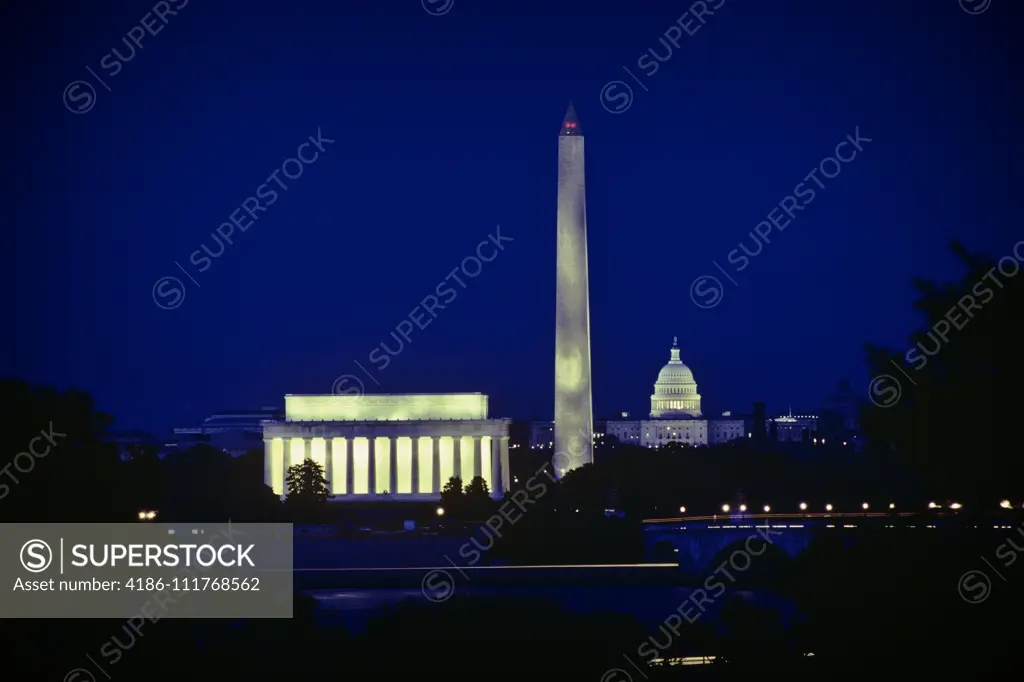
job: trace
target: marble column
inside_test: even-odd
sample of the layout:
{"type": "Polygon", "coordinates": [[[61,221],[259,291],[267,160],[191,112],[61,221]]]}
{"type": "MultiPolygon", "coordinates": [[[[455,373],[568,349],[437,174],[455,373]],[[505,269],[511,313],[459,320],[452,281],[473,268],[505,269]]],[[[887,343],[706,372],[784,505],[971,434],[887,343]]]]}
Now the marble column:
{"type": "Polygon", "coordinates": [[[286,495],[288,491],[287,481],[288,475],[288,471],[290,460],[290,438],[284,437],[282,439],[282,495],[286,495]]]}
{"type": "Polygon", "coordinates": [[[351,437],[347,437],[344,442],[345,444],[345,458],[346,484],[345,491],[347,495],[355,495],[354,484],[354,462],[355,440],[351,437]]]}
{"type": "MultiPolygon", "coordinates": [[[[461,479],[462,475],[461,462],[461,435],[453,436],[453,476],[459,477],[461,479]]],[[[462,482],[463,486],[468,482],[463,480],[462,482]]]]}
{"type": "Polygon", "coordinates": [[[419,436],[417,435],[412,437],[411,442],[411,494],[419,494],[419,436]]]}
{"type": "Polygon", "coordinates": [[[432,470],[432,477],[433,481],[432,488],[432,494],[439,495],[441,491],[440,472],[440,438],[431,436],[432,454],[433,463],[432,470]]]}
{"type": "Polygon", "coordinates": [[[502,486],[501,491],[503,492],[510,489],[509,460],[509,436],[504,436],[500,438],[501,479],[502,486]]]}
{"type": "Polygon", "coordinates": [[[334,475],[332,458],[333,442],[333,438],[329,437],[325,437],[325,476],[329,494],[333,494],[334,489],[333,476],[334,475]]]}
{"type": "Polygon", "coordinates": [[[376,495],[376,471],[375,436],[371,435],[368,439],[368,475],[369,479],[368,486],[368,494],[372,495],[376,495]]]}
{"type": "Polygon", "coordinates": [[[398,491],[398,437],[388,437],[389,449],[389,482],[388,491],[391,496],[397,495],[398,491]]]}
{"type": "Polygon", "coordinates": [[[490,441],[491,449],[489,455],[491,458],[491,481],[488,482],[492,493],[498,493],[499,495],[503,492],[502,483],[503,480],[502,475],[500,449],[500,440],[498,436],[492,436],[490,441]]]}
{"type": "Polygon", "coordinates": [[[482,476],[482,436],[472,436],[473,477],[482,476]]]}
{"type": "Polygon", "coordinates": [[[265,450],[264,473],[265,484],[272,487],[272,471],[273,467],[272,452],[272,439],[264,439],[265,450]]]}

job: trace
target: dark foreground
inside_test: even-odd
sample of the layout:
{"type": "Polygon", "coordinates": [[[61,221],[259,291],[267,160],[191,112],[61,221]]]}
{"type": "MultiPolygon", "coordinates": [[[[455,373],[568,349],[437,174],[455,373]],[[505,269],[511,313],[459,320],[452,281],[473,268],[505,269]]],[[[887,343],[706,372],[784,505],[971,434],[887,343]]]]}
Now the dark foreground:
{"type": "Polygon", "coordinates": [[[695,612],[666,591],[662,620],[653,626],[616,607],[611,586],[604,598],[598,585],[588,587],[595,603],[587,611],[567,607],[562,600],[524,595],[498,597],[457,591],[442,602],[419,598],[379,607],[358,630],[343,627],[310,595],[297,595],[294,619],[289,621],[163,620],[145,623],[135,632],[122,621],[5,621],[5,651],[10,678],[71,681],[208,678],[306,680],[327,677],[442,675],[447,679],[479,679],[485,676],[612,682],[670,679],[737,679],[776,673],[835,677],[901,675],[1002,679],[1019,668],[1019,627],[1024,579],[1015,551],[1009,565],[1000,564],[1002,579],[992,574],[986,591],[978,588],[977,571],[986,567],[979,557],[994,558],[997,547],[988,536],[976,543],[952,543],[940,533],[909,536],[883,534],[854,548],[827,542],[813,547],[771,577],[771,591],[799,614],[793,619],[771,604],[743,598],[748,589],[738,584],[719,597],[716,611],[687,622],[677,614],[695,612]],[[705,665],[648,665],[653,658],[676,659],[691,656],[715,656],[714,663],[705,665]],[[976,578],[965,587],[960,578],[973,569],[976,578]]]}
{"type": "Polygon", "coordinates": [[[545,602],[456,598],[445,603],[405,605],[384,609],[361,635],[321,624],[304,598],[294,621],[204,622],[163,621],[144,625],[137,635],[118,622],[33,623],[6,633],[8,662],[19,674],[11,679],[65,680],[75,682],[109,679],[187,679],[202,675],[234,679],[312,679],[327,676],[443,674],[446,679],[476,679],[490,673],[545,679],[623,682],[651,679],[722,679],[768,673],[831,675],[843,673],[872,674],[958,674],[984,680],[1017,668],[1018,610],[993,605],[975,612],[895,608],[832,612],[832,617],[785,633],[774,624],[774,614],[736,602],[726,604],[722,631],[702,623],[652,630],[631,619],[612,614],[573,615],[545,602]],[[713,665],[649,666],[655,655],[669,660],[697,656],[716,656],[713,665]]]}

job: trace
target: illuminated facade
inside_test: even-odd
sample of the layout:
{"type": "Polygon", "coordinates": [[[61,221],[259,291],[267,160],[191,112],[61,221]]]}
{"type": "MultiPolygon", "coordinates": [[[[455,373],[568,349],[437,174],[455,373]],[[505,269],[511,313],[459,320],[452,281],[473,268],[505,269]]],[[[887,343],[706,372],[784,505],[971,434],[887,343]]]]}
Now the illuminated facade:
{"type": "Polygon", "coordinates": [[[701,400],[692,371],[681,360],[676,338],[674,338],[669,361],[659,372],[651,399],[651,419],[635,421],[622,420],[608,421],[605,428],[607,434],[615,436],[620,442],[657,448],[671,442],[695,446],[722,443],[746,436],[743,418],[732,419],[730,413],[724,413],[720,419],[706,419],[702,417],[701,400]]]}
{"type": "Polygon", "coordinates": [[[811,440],[816,434],[818,427],[818,417],[814,415],[793,415],[791,408],[788,415],[780,416],[772,420],[776,431],[776,439],[781,442],[805,442],[811,440]]]}
{"type": "Polygon", "coordinates": [[[568,471],[593,461],[593,428],[591,376],[584,156],[584,138],[571,103],[560,131],[558,145],[556,321],[554,460],[556,476],[561,477],[568,471]]]}
{"type": "Polygon", "coordinates": [[[285,395],[285,420],[264,422],[263,431],[265,450],[265,481],[278,495],[284,495],[287,468],[311,458],[324,468],[333,501],[435,501],[451,475],[460,475],[464,485],[477,476],[484,477],[494,499],[500,499],[509,488],[509,419],[488,419],[488,398],[481,394],[412,394],[404,395],[285,395]]]}
{"type": "Polygon", "coordinates": [[[670,355],[670,361],[660,371],[654,387],[654,393],[651,397],[651,407],[650,418],[655,419],[667,419],[676,417],[691,418],[701,418],[701,400],[692,372],[689,367],[682,363],[676,337],[674,337],[670,355]]]}
{"type": "Polygon", "coordinates": [[[641,441],[642,428],[643,422],[636,420],[628,420],[628,413],[623,413],[623,419],[608,421],[606,425],[606,434],[615,437],[620,443],[634,445],[639,445],[641,441]]]}

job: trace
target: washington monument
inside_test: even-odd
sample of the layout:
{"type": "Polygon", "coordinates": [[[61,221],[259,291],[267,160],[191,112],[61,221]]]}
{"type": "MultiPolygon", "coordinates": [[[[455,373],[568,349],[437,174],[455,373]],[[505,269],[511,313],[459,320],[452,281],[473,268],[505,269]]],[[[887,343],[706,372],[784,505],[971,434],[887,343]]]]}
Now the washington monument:
{"type": "Polygon", "coordinates": [[[556,476],[560,478],[568,471],[593,462],[591,378],[584,157],[584,138],[571,102],[560,131],[558,145],[557,235],[556,334],[555,381],[554,466],[556,476]]]}

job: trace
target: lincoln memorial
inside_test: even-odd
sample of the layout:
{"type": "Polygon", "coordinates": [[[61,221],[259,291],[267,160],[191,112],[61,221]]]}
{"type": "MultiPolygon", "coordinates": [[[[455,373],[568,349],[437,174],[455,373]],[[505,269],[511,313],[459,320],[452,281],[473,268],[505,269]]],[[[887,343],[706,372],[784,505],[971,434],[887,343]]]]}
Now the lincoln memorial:
{"type": "Polygon", "coordinates": [[[461,394],[351,395],[285,395],[285,420],[262,422],[265,447],[265,481],[278,495],[284,495],[287,468],[310,458],[324,468],[333,502],[390,500],[437,501],[442,487],[452,475],[460,476],[464,485],[477,476],[484,477],[493,498],[500,499],[509,488],[508,444],[510,419],[488,419],[488,397],[478,393],[461,394]]]}

